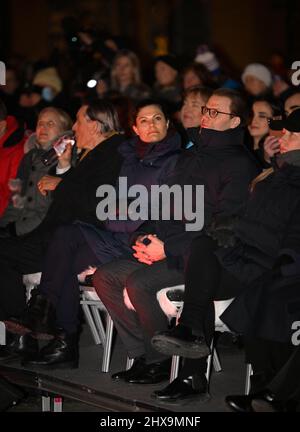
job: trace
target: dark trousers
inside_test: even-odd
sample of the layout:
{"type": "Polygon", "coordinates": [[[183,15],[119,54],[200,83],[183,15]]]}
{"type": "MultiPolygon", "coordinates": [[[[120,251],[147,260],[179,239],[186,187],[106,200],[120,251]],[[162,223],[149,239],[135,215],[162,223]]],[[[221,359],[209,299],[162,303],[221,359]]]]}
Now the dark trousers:
{"type": "Polygon", "coordinates": [[[285,401],[294,400],[300,403],[300,346],[298,346],[293,348],[292,354],[290,356],[288,360],[275,376],[269,384],[268,387],[274,393],[277,400],[281,401],[285,401]]]}
{"type": "MultiPolygon", "coordinates": [[[[216,242],[211,238],[207,236],[202,236],[195,239],[191,246],[189,255],[187,259],[185,271],[185,280],[184,307],[179,322],[184,325],[192,329],[195,334],[204,334],[208,346],[210,346],[214,334],[215,324],[215,319],[214,300],[223,300],[232,298],[240,292],[243,287],[239,281],[222,267],[214,253],[217,248],[216,242]]],[[[206,369],[206,359],[185,359],[184,365],[180,372],[180,376],[183,378],[198,372],[204,373],[206,369]]]]}
{"type": "Polygon", "coordinates": [[[0,239],[0,320],[6,319],[12,316],[19,317],[22,313],[26,304],[25,291],[22,282],[22,278],[23,274],[34,273],[41,270],[42,258],[44,252],[46,237],[41,234],[31,233],[20,237],[15,237],[0,239]]]}
{"type": "Polygon", "coordinates": [[[161,309],[157,300],[156,295],[159,290],[165,287],[183,283],[183,274],[177,270],[168,268],[166,260],[160,261],[150,265],[143,264],[136,261],[125,259],[119,259],[104,265],[98,269],[94,276],[94,285],[99,296],[108,310],[112,318],[124,345],[128,353],[129,357],[134,358],[146,354],[146,359],[148,363],[159,361],[166,357],[153,349],[151,345],[151,339],[156,331],[162,331],[168,328],[168,323],[167,318],[161,309]],[[124,287],[126,287],[130,300],[136,311],[129,310],[124,303],[123,296],[124,287]]]}
{"type": "Polygon", "coordinates": [[[43,260],[42,273],[40,288],[41,292],[49,299],[56,309],[57,321],[57,325],[69,333],[73,333],[77,331],[78,327],[80,296],[77,275],[90,266],[96,266],[100,264],[87,242],[78,225],[68,225],[59,227],[54,233],[43,260]]]}
{"type": "Polygon", "coordinates": [[[252,337],[244,337],[245,346],[246,362],[251,363],[253,370],[253,374],[251,378],[251,393],[255,393],[269,386],[269,384],[284,366],[294,352],[295,348],[292,344],[278,342],[252,337]]]}
{"type": "Polygon", "coordinates": [[[217,248],[216,242],[206,235],[195,239],[192,244],[186,266],[185,273],[184,307],[180,318],[180,322],[194,330],[195,333],[205,333],[209,343],[213,335],[215,318],[214,311],[214,300],[228,299],[233,297],[241,291],[242,287],[241,283],[232,275],[224,269],[222,267],[214,253],[217,248]]]}

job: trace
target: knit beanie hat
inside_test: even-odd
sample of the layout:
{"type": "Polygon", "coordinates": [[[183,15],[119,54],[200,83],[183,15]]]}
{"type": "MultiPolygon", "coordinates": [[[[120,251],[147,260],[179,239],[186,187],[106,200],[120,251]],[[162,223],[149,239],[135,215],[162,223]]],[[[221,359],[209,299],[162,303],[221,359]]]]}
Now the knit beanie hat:
{"type": "Polygon", "coordinates": [[[200,63],[205,65],[208,70],[213,73],[215,73],[219,71],[220,65],[215,55],[212,51],[210,51],[207,45],[201,45],[197,48],[197,52],[196,56],[194,60],[196,63],[200,63]]]}
{"type": "Polygon", "coordinates": [[[244,70],[242,76],[242,80],[245,85],[245,80],[247,76],[253,76],[260,80],[261,81],[268,87],[270,87],[272,83],[272,77],[271,73],[269,69],[263,65],[258,63],[254,63],[247,65],[247,66],[244,70]]]}
{"type": "Polygon", "coordinates": [[[50,87],[54,90],[56,94],[60,92],[62,89],[62,83],[61,79],[58,74],[56,68],[52,67],[51,67],[40,70],[37,74],[36,74],[33,80],[33,84],[38,86],[45,87],[50,87]]]}
{"type": "Polygon", "coordinates": [[[164,55],[156,57],[155,59],[155,63],[157,63],[159,61],[165,63],[175,70],[178,71],[180,70],[180,67],[178,59],[174,55],[168,54],[169,55],[164,55]]]}

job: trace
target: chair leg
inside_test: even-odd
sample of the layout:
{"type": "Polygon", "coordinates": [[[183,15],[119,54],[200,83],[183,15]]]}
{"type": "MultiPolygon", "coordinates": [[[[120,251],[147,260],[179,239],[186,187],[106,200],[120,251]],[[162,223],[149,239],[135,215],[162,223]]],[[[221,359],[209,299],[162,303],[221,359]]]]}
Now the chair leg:
{"type": "Polygon", "coordinates": [[[133,364],[134,360],[135,359],[127,357],[126,366],[126,370],[129,370],[133,364]]]}
{"type": "Polygon", "coordinates": [[[211,342],[210,349],[211,354],[208,356],[207,361],[207,365],[206,376],[208,384],[209,384],[210,380],[211,370],[212,365],[212,361],[214,354],[214,336],[211,342]]]}
{"type": "Polygon", "coordinates": [[[104,344],[105,342],[106,334],[105,336],[105,331],[100,313],[100,309],[96,306],[92,305],[91,308],[91,312],[94,319],[94,322],[97,329],[97,334],[99,335],[100,339],[100,343],[104,344]]]}
{"type": "Polygon", "coordinates": [[[173,355],[172,358],[171,368],[170,375],[170,383],[177,378],[179,369],[180,360],[180,356],[176,355],[173,355]]]}
{"type": "Polygon", "coordinates": [[[114,326],[113,321],[109,314],[107,312],[106,333],[106,337],[104,347],[103,359],[102,364],[102,369],[101,367],[102,372],[107,372],[109,371],[109,367],[111,354],[112,345],[113,329],[114,326]]]}
{"type": "Polygon", "coordinates": [[[84,303],[82,303],[82,308],[84,312],[84,314],[88,324],[93,336],[96,345],[101,344],[101,340],[94,321],[93,317],[91,313],[90,307],[88,304],[84,303]]]}
{"type": "Polygon", "coordinates": [[[213,351],[213,365],[215,372],[219,372],[223,370],[222,369],[220,361],[216,348],[214,348],[213,351]]]}
{"type": "Polygon", "coordinates": [[[250,391],[251,384],[251,380],[250,379],[253,372],[251,364],[247,364],[246,369],[246,374],[245,391],[245,395],[248,395],[250,391]]]}

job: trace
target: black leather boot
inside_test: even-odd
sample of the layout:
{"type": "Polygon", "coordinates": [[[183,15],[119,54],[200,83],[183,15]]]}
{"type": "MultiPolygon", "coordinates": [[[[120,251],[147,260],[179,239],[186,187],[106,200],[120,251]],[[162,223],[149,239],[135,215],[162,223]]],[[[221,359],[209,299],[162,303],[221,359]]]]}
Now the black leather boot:
{"type": "Polygon", "coordinates": [[[13,360],[19,357],[25,357],[39,354],[38,353],[38,341],[32,337],[30,333],[24,335],[12,334],[8,332],[6,336],[6,345],[0,347],[0,361],[4,361],[13,360]]]}
{"type": "Polygon", "coordinates": [[[46,296],[37,289],[32,291],[32,296],[25,311],[20,319],[13,319],[4,321],[7,329],[12,333],[23,335],[31,332],[33,337],[40,339],[51,339],[54,337],[56,329],[55,325],[56,321],[56,313],[53,304],[48,300],[46,296]]]}
{"type": "Polygon", "coordinates": [[[36,366],[41,367],[47,369],[51,369],[78,368],[79,357],[78,340],[78,334],[68,334],[64,331],[60,331],[53,340],[49,342],[46,346],[41,349],[39,354],[31,357],[32,358],[27,357],[22,364],[25,366],[36,366]]]}

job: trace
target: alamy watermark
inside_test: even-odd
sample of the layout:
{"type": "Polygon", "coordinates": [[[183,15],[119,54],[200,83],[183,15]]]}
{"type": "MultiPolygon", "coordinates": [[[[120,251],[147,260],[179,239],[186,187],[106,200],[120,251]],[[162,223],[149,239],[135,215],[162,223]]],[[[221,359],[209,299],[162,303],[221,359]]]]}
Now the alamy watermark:
{"type": "Polygon", "coordinates": [[[0,85],[5,85],[6,83],[6,67],[4,62],[0,61],[0,85]]]}
{"type": "Polygon", "coordinates": [[[177,184],[171,186],[165,185],[151,185],[149,191],[145,185],[137,184],[128,187],[127,177],[119,177],[117,188],[110,185],[103,185],[99,186],[96,192],[96,196],[102,199],[97,206],[96,213],[98,220],[103,221],[109,220],[114,221],[118,220],[123,221],[129,220],[136,221],[140,220],[145,221],[149,220],[156,221],[161,220],[168,221],[166,220],[184,221],[185,225],[186,231],[200,231],[204,225],[204,185],[187,185],[181,186],[177,184]]]}
{"type": "Polygon", "coordinates": [[[292,330],[296,330],[295,331],[292,335],[292,337],[291,341],[293,345],[298,346],[300,345],[300,321],[296,321],[292,323],[292,330]]]}
{"type": "Polygon", "coordinates": [[[291,81],[294,86],[296,86],[300,85],[300,61],[294,61],[292,64],[291,69],[296,71],[292,74],[291,78],[291,81]]]}

